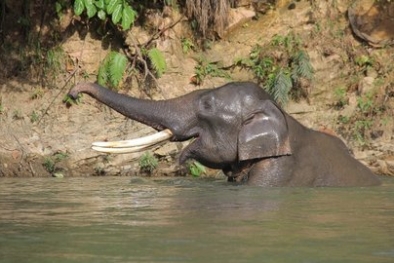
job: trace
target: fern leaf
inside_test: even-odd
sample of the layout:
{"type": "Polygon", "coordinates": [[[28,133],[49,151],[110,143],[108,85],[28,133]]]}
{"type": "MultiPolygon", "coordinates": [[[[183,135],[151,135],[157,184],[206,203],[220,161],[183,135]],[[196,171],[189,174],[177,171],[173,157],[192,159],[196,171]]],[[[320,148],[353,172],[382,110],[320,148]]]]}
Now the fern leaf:
{"type": "Polygon", "coordinates": [[[148,51],[148,56],[150,60],[152,66],[156,72],[157,76],[159,77],[166,71],[167,67],[165,59],[162,53],[156,48],[153,48],[148,51]]]}
{"type": "Polygon", "coordinates": [[[99,67],[98,71],[97,80],[98,84],[103,85],[101,86],[106,86],[108,81],[108,74],[106,65],[104,63],[99,67]]]}
{"type": "Polygon", "coordinates": [[[292,87],[292,82],[290,76],[283,71],[284,70],[279,70],[279,71],[275,77],[273,84],[273,96],[276,102],[277,101],[282,106],[286,105],[289,99],[289,93],[292,87]]]}
{"type": "Polygon", "coordinates": [[[108,72],[110,57],[108,54],[105,59],[101,62],[98,71],[97,80],[98,84],[103,85],[101,86],[105,86],[109,83],[108,82],[109,77],[108,72]]]}
{"type": "Polygon", "coordinates": [[[126,56],[120,53],[116,52],[111,52],[110,57],[109,63],[108,67],[109,79],[111,83],[114,87],[118,87],[119,84],[122,78],[127,65],[127,60],[126,56]]]}
{"type": "Polygon", "coordinates": [[[292,77],[295,81],[296,80],[301,77],[310,80],[314,79],[313,78],[314,70],[312,65],[311,65],[309,57],[305,51],[301,50],[295,55],[294,60],[294,64],[293,68],[292,77]]]}

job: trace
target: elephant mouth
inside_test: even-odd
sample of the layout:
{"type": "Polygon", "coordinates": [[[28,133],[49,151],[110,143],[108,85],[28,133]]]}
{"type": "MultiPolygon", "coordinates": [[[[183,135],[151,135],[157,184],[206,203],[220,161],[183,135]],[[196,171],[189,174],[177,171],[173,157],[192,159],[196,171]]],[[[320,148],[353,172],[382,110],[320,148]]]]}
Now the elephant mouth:
{"type": "Polygon", "coordinates": [[[173,137],[174,134],[168,129],[166,129],[154,134],[143,137],[138,138],[129,140],[118,141],[106,142],[92,142],[92,148],[93,150],[105,153],[115,153],[119,154],[140,152],[158,144],[164,141],[168,140],[173,137]]]}

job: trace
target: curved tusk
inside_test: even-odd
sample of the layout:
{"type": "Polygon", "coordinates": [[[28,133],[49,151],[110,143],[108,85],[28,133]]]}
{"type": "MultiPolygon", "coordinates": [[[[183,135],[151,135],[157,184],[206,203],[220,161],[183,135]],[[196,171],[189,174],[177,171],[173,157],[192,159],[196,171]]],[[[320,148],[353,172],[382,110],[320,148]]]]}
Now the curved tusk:
{"type": "Polygon", "coordinates": [[[172,137],[173,133],[167,129],[162,131],[155,134],[135,139],[121,141],[107,142],[96,142],[92,143],[92,149],[100,152],[109,153],[131,153],[141,151],[146,148],[168,139],[172,137]]]}
{"type": "Polygon", "coordinates": [[[169,129],[167,129],[162,131],[155,134],[139,138],[128,140],[119,141],[107,142],[93,142],[92,145],[93,146],[108,148],[126,148],[140,146],[149,146],[158,143],[167,139],[171,138],[173,134],[172,133],[169,129]]]}
{"type": "Polygon", "coordinates": [[[150,146],[151,145],[147,145],[145,146],[128,147],[118,148],[110,148],[106,147],[92,146],[92,148],[93,150],[105,153],[119,153],[117,154],[131,153],[138,152],[150,146]]]}

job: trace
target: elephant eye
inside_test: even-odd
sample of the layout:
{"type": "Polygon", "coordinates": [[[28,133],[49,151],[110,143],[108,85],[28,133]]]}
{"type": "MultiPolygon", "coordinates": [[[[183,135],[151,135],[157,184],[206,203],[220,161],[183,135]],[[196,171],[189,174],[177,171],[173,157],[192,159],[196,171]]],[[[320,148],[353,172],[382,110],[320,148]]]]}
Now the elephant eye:
{"type": "Polygon", "coordinates": [[[211,110],[212,109],[212,105],[210,101],[206,100],[204,100],[202,105],[204,110],[211,110]]]}
{"type": "Polygon", "coordinates": [[[212,111],[214,106],[213,104],[214,100],[212,97],[205,97],[201,99],[200,104],[200,110],[205,112],[208,111],[212,111]]]}

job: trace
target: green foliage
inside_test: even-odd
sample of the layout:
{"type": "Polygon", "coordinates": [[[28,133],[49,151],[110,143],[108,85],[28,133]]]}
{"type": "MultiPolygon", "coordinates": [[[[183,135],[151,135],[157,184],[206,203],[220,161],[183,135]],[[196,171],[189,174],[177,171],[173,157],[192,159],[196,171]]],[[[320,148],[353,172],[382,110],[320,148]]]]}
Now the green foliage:
{"type": "Polygon", "coordinates": [[[119,84],[122,78],[127,65],[127,60],[126,56],[120,53],[115,52],[111,52],[110,54],[110,58],[108,66],[109,78],[110,81],[113,86],[117,87],[119,84]]]}
{"type": "Polygon", "coordinates": [[[99,68],[98,73],[97,80],[100,85],[113,87],[114,88],[118,88],[119,84],[122,79],[128,63],[127,57],[119,52],[111,51],[106,57],[101,64],[99,68]]]}
{"type": "Polygon", "coordinates": [[[64,152],[57,152],[54,156],[56,162],[59,162],[67,158],[68,158],[68,154],[64,152]]]}
{"type": "Polygon", "coordinates": [[[265,46],[256,45],[252,49],[248,58],[241,58],[236,61],[235,65],[252,71],[259,83],[264,83],[264,89],[273,96],[276,101],[284,106],[288,101],[292,90],[296,89],[302,89],[302,80],[313,81],[314,70],[310,62],[310,58],[302,48],[302,44],[300,38],[293,34],[288,34],[287,36],[275,35],[269,44],[265,46]]]}
{"type": "Polygon", "coordinates": [[[188,168],[190,173],[193,177],[200,177],[201,175],[206,173],[206,170],[204,166],[198,162],[197,161],[193,161],[188,164],[188,168]]]}
{"type": "MultiPolygon", "coordinates": [[[[128,59],[125,55],[118,52],[112,51],[106,57],[102,62],[98,70],[97,80],[100,85],[107,86],[111,87],[115,89],[119,88],[119,84],[120,84],[126,70],[129,65],[128,59]]],[[[157,76],[161,76],[167,69],[166,61],[162,53],[156,48],[149,49],[145,53],[149,60],[151,65],[155,71],[157,76]]]]}
{"type": "Polygon", "coordinates": [[[341,108],[347,104],[347,99],[348,101],[346,94],[346,88],[341,86],[334,89],[334,95],[337,101],[336,106],[340,108],[341,108]]]}
{"type": "Polygon", "coordinates": [[[64,53],[63,49],[60,47],[55,47],[53,48],[48,50],[46,54],[46,59],[45,64],[47,71],[54,71],[58,72],[62,66],[63,63],[64,53]]]}
{"type": "Polygon", "coordinates": [[[353,135],[356,140],[361,144],[365,144],[365,135],[366,131],[370,129],[372,125],[372,121],[370,120],[357,120],[354,125],[353,135]]]}
{"type": "Polygon", "coordinates": [[[363,113],[367,113],[371,111],[373,108],[374,107],[373,94],[371,91],[364,96],[357,99],[357,106],[359,110],[363,113]]]}
{"type": "Polygon", "coordinates": [[[55,164],[54,160],[50,157],[45,157],[43,164],[44,167],[49,173],[53,173],[55,170],[55,164]]]}
{"type": "Polygon", "coordinates": [[[181,41],[182,50],[184,54],[186,54],[190,52],[190,51],[195,49],[195,46],[193,42],[190,38],[182,38],[181,41]]]}
{"type": "Polygon", "coordinates": [[[59,152],[51,156],[49,156],[45,157],[43,164],[42,164],[46,170],[50,173],[54,173],[56,170],[56,164],[61,161],[67,158],[68,156],[68,154],[63,152],[59,152]]]}
{"type": "Polygon", "coordinates": [[[300,50],[295,53],[295,54],[291,59],[292,61],[290,67],[291,65],[292,71],[291,76],[294,82],[301,78],[305,78],[311,80],[313,79],[314,70],[310,62],[309,56],[307,54],[304,50],[300,50]]]}
{"type": "Polygon", "coordinates": [[[362,56],[359,56],[355,58],[355,62],[358,66],[362,67],[371,66],[373,63],[372,59],[369,57],[365,55],[360,55],[362,56]]]}
{"type": "Polygon", "coordinates": [[[39,119],[39,115],[36,111],[32,110],[34,111],[31,113],[30,119],[31,123],[34,123],[38,121],[39,119]]]}
{"type": "Polygon", "coordinates": [[[166,71],[167,67],[167,65],[164,57],[162,53],[156,48],[153,48],[148,51],[148,57],[151,63],[151,64],[157,75],[159,77],[166,71]]]}
{"type": "Polygon", "coordinates": [[[287,53],[292,53],[299,50],[302,43],[301,39],[296,35],[292,33],[289,33],[289,34],[285,36],[281,35],[274,35],[271,40],[271,45],[276,48],[284,49],[287,53]]]}
{"type": "Polygon", "coordinates": [[[2,98],[0,95],[0,115],[3,115],[5,112],[5,107],[4,107],[2,98]]]}
{"type": "Polygon", "coordinates": [[[350,120],[351,119],[347,116],[340,115],[338,118],[339,122],[341,122],[343,124],[348,124],[350,120]]]}
{"type": "Polygon", "coordinates": [[[62,11],[66,5],[67,4],[63,2],[66,2],[63,0],[59,0],[55,2],[55,10],[59,18],[60,16],[61,18],[62,12],[62,11]]]}
{"type": "Polygon", "coordinates": [[[288,101],[289,97],[288,95],[292,87],[292,81],[289,75],[290,74],[286,72],[282,69],[278,69],[275,73],[272,73],[269,77],[268,85],[266,85],[265,90],[272,95],[275,101],[282,105],[286,105],[288,101]]]}
{"type": "Polygon", "coordinates": [[[218,65],[214,63],[209,62],[205,59],[201,57],[198,61],[198,63],[195,67],[195,74],[193,78],[194,80],[193,79],[194,84],[198,85],[202,84],[203,80],[208,76],[215,77],[219,77],[229,79],[231,79],[231,76],[224,70],[218,67],[218,65]]]}
{"type": "Polygon", "coordinates": [[[34,63],[39,71],[40,78],[41,78],[43,83],[47,84],[49,86],[55,86],[57,83],[57,78],[63,69],[64,61],[65,56],[63,50],[59,47],[50,48],[48,51],[41,47],[41,43],[36,50],[37,59],[34,62],[34,63]],[[38,49],[42,49],[39,52],[38,49]],[[44,57],[43,54],[47,54],[44,57]]]}
{"type": "MultiPolygon", "coordinates": [[[[342,131],[344,135],[355,140],[359,144],[362,146],[366,145],[368,142],[367,138],[370,138],[371,130],[374,126],[379,123],[375,121],[378,120],[382,117],[385,110],[385,106],[375,101],[375,94],[373,90],[364,94],[357,98],[357,109],[352,115],[348,116],[344,116],[340,115],[337,120],[342,124],[347,125],[342,127],[342,131]]],[[[345,90],[343,87],[341,90],[345,90]]]]}
{"type": "Polygon", "coordinates": [[[68,107],[70,107],[72,105],[77,104],[79,103],[82,96],[82,94],[78,94],[78,98],[76,100],[71,97],[67,94],[63,97],[63,98],[62,102],[68,107]]]}
{"type": "Polygon", "coordinates": [[[74,13],[79,16],[85,11],[89,19],[95,16],[104,21],[108,17],[110,17],[113,24],[117,25],[120,24],[123,30],[128,30],[136,20],[137,12],[130,6],[126,0],[75,0],[73,5],[74,9],[74,13]]]}
{"type": "Polygon", "coordinates": [[[139,165],[141,170],[150,174],[157,168],[158,164],[158,159],[149,152],[145,152],[140,158],[139,161],[139,165]]]}
{"type": "MultiPolygon", "coordinates": [[[[123,54],[114,51],[107,55],[99,67],[98,72],[97,80],[100,85],[109,86],[112,88],[117,89],[123,78],[126,68],[131,65],[133,69],[137,68],[144,76],[144,81],[148,75],[154,81],[156,77],[160,77],[167,69],[166,61],[162,53],[156,48],[151,46],[153,44],[149,41],[142,45],[135,43],[131,49],[136,50],[135,52],[123,54]],[[132,64],[128,61],[133,62],[132,64]]],[[[79,16],[86,13],[88,19],[97,18],[103,20],[103,24],[110,22],[116,27],[100,27],[101,29],[113,31],[128,30],[134,23],[138,15],[136,10],[142,10],[150,7],[155,4],[148,1],[110,0],[75,0],[73,4],[74,13],[79,16]]],[[[124,41],[125,35],[117,31],[115,35],[124,41]]],[[[59,10],[63,5],[63,0],[58,0],[59,10]]],[[[108,32],[101,32],[102,35],[108,35],[108,32]]],[[[167,4],[172,4],[172,1],[166,1],[167,4]]]]}

